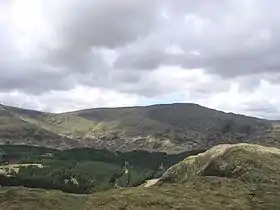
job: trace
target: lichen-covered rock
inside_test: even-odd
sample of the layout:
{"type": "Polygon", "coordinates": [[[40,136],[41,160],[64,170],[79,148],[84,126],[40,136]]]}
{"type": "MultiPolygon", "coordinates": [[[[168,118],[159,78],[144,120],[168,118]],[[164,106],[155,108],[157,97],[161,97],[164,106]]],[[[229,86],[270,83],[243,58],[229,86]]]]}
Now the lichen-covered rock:
{"type": "Polygon", "coordinates": [[[159,182],[185,182],[200,176],[213,176],[240,179],[247,182],[252,182],[256,183],[260,182],[265,183],[280,183],[280,149],[266,147],[250,144],[245,144],[233,144],[219,145],[212,148],[205,152],[195,156],[191,156],[168,169],[161,178],[159,182]]]}

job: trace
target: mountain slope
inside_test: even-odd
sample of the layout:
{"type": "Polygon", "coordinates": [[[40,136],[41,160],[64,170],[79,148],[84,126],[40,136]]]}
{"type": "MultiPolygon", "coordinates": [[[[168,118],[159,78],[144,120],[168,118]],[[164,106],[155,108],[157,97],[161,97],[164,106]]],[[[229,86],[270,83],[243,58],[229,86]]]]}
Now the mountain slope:
{"type": "Polygon", "coordinates": [[[139,147],[143,145],[142,149],[147,149],[151,150],[155,149],[180,151],[185,150],[208,148],[221,143],[235,143],[247,141],[262,143],[266,145],[275,145],[279,144],[276,137],[272,135],[273,127],[272,123],[269,121],[246,116],[218,111],[194,104],[168,104],[164,105],[156,105],[144,107],[105,108],[83,110],[70,113],[73,115],[82,117],[103,125],[95,132],[113,134],[126,143],[126,148],[136,140],[139,147]],[[125,139],[131,139],[127,143],[125,139]]]}
{"type": "MultiPolygon", "coordinates": [[[[4,106],[0,106],[0,142],[3,144],[29,144],[34,145],[47,146],[52,144],[56,144],[57,146],[62,147],[65,145],[65,139],[62,137],[41,127],[40,125],[29,123],[18,116],[8,108],[4,106]]],[[[68,140],[66,144],[70,144],[74,142],[68,140]]]]}
{"type": "Polygon", "coordinates": [[[194,104],[167,104],[165,105],[155,105],[143,107],[101,108],[90,109],[73,112],[57,114],[41,112],[2,105],[0,123],[2,126],[2,134],[0,129],[0,139],[3,144],[7,141],[7,132],[10,136],[8,140],[13,143],[45,146],[64,149],[76,147],[92,147],[100,149],[119,150],[123,151],[134,150],[162,151],[171,153],[209,148],[217,144],[246,142],[257,143],[269,146],[280,146],[279,137],[279,133],[277,129],[278,123],[246,116],[218,111],[194,104]],[[38,130],[44,142],[41,142],[30,134],[28,140],[24,133],[29,129],[25,127],[30,127],[34,130],[38,130]]]}

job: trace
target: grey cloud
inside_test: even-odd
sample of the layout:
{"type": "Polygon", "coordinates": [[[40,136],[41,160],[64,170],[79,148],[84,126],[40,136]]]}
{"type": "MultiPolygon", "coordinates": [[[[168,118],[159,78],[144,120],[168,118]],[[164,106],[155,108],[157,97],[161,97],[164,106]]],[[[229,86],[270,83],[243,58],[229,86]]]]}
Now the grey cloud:
{"type": "Polygon", "coordinates": [[[126,52],[126,51],[118,58],[114,64],[114,67],[118,69],[147,70],[152,70],[158,68],[160,64],[164,64],[166,60],[164,59],[168,59],[171,57],[168,57],[166,53],[164,53],[163,49],[147,49],[147,51],[141,52],[126,52]]]}
{"type": "Polygon", "coordinates": [[[229,89],[230,87],[230,83],[228,81],[224,80],[220,80],[220,82],[218,79],[214,81],[219,81],[219,82],[214,83],[212,80],[212,82],[204,83],[198,85],[191,88],[190,93],[190,95],[193,95],[194,97],[199,95],[203,96],[204,95],[208,95],[212,93],[217,93],[222,92],[229,89]]]}
{"type": "MultiPolygon", "coordinates": [[[[187,1],[155,0],[151,1],[129,0],[112,1],[108,0],[91,0],[79,1],[75,0],[57,1],[44,1],[46,16],[50,20],[54,36],[52,41],[41,49],[42,53],[39,57],[28,59],[22,58],[17,51],[7,25],[0,26],[0,44],[5,47],[0,50],[0,90],[19,89],[26,92],[37,94],[52,90],[67,90],[79,85],[86,85],[92,87],[100,87],[130,93],[134,93],[148,97],[162,94],[170,91],[158,81],[146,79],[148,75],[154,70],[162,66],[180,66],[187,69],[202,68],[208,73],[218,75],[217,80],[224,78],[228,80],[235,78],[246,89],[258,85],[261,77],[252,75],[271,74],[279,73],[280,39],[280,28],[277,22],[279,18],[277,2],[271,0],[239,1],[230,0],[224,1],[213,0],[209,4],[202,0],[194,1],[187,1]],[[117,53],[117,58],[112,67],[107,63],[101,49],[110,49],[117,53]],[[183,53],[173,53],[166,50],[172,45],[178,46],[183,53]],[[253,77],[248,83],[246,78],[253,77]],[[194,51],[200,54],[191,53],[194,51]]],[[[194,93],[218,92],[227,88],[226,83],[214,86],[210,84],[193,88],[194,93]]],[[[275,77],[265,77],[274,82],[279,82],[275,77]]]]}
{"type": "MultiPolygon", "coordinates": [[[[169,25],[165,25],[171,29],[159,35],[154,40],[155,46],[148,42],[143,42],[140,40],[139,46],[146,45],[146,47],[135,48],[131,51],[123,52],[115,63],[117,68],[129,68],[149,70],[156,68],[161,65],[179,65],[185,68],[204,68],[210,73],[219,75],[226,78],[245,76],[268,72],[275,73],[279,72],[280,63],[279,62],[280,28],[277,22],[279,15],[274,1],[263,1],[262,0],[249,2],[239,1],[226,1],[226,3],[212,4],[215,6],[206,6],[199,1],[196,3],[188,1],[185,6],[192,5],[191,8],[180,12],[186,14],[192,14],[194,18],[201,19],[201,33],[195,34],[195,28],[183,21],[175,22],[176,18],[172,19],[176,14],[171,15],[169,25]],[[170,41],[181,47],[186,55],[174,55],[163,51],[169,46],[163,38],[169,37],[170,41]],[[196,56],[189,54],[195,50],[201,53],[196,56]],[[180,37],[185,36],[185,39],[180,37]]],[[[177,6],[181,3],[177,3],[173,8],[177,6]]]]}
{"type": "Polygon", "coordinates": [[[61,40],[66,46],[74,46],[74,48],[86,48],[90,46],[114,48],[136,40],[136,39],[147,35],[155,26],[159,10],[158,5],[158,0],[147,2],[138,0],[134,1],[126,0],[115,1],[103,0],[85,0],[82,4],[79,0],[74,2],[65,13],[58,13],[55,19],[59,18],[59,22],[56,26],[58,31],[60,32],[61,40]]]}
{"type": "Polygon", "coordinates": [[[91,49],[87,49],[83,51],[79,51],[76,49],[66,48],[64,49],[60,49],[48,51],[48,54],[44,56],[46,56],[43,61],[48,64],[57,68],[67,69],[68,74],[69,73],[89,73],[93,71],[98,71],[101,73],[103,69],[108,69],[109,67],[108,65],[98,51],[99,50],[91,49]]]}
{"type": "MultiPolygon", "coordinates": [[[[156,21],[158,15],[157,0],[154,1],[148,4],[142,1],[135,1],[123,0],[115,2],[104,0],[86,0],[82,3],[79,1],[72,1],[67,11],[63,13],[59,10],[57,15],[54,15],[54,21],[60,20],[54,26],[59,42],[57,49],[51,49],[46,51],[45,56],[46,62],[49,62],[53,65],[58,66],[62,64],[68,66],[66,67],[73,71],[98,71],[106,66],[100,57],[101,56],[91,51],[100,48],[114,48],[126,45],[128,43],[147,35],[155,27],[156,21]]],[[[56,10],[57,3],[52,2],[48,5],[51,9],[53,5],[56,10]]]]}
{"type": "Polygon", "coordinates": [[[114,84],[116,80],[117,81],[120,83],[129,83],[134,84],[138,82],[140,82],[139,81],[143,75],[143,72],[139,71],[123,70],[112,70],[114,71],[110,71],[109,79],[109,83],[110,83],[114,84]]]}
{"type": "Polygon", "coordinates": [[[246,114],[247,113],[251,114],[253,116],[257,116],[262,118],[275,119],[279,119],[280,116],[279,111],[280,111],[277,107],[277,105],[273,104],[268,101],[253,101],[243,104],[244,107],[243,110],[246,114]]]}
{"type": "Polygon", "coordinates": [[[37,66],[28,65],[27,63],[22,65],[16,65],[11,68],[8,67],[3,70],[6,72],[1,74],[0,81],[0,88],[2,91],[5,90],[7,91],[12,89],[16,89],[30,93],[37,94],[47,91],[51,89],[69,89],[75,85],[75,81],[74,78],[70,78],[61,71],[51,72],[49,67],[37,66]]]}
{"type": "MultiPolygon", "coordinates": [[[[55,40],[50,40],[41,46],[39,57],[23,58],[14,42],[20,41],[21,36],[16,36],[17,41],[12,37],[14,32],[10,30],[11,23],[7,22],[0,22],[0,42],[1,46],[0,53],[0,69],[1,73],[0,82],[0,89],[4,90],[15,89],[19,89],[23,91],[38,93],[51,90],[69,89],[78,84],[83,84],[93,86],[91,87],[106,86],[110,79],[109,74],[110,68],[99,51],[105,47],[113,49],[124,45],[135,40],[148,35],[150,31],[154,28],[157,21],[158,11],[158,1],[149,2],[122,0],[117,2],[96,0],[94,1],[86,0],[82,2],[69,0],[67,1],[53,1],[43,2],[45,7],[46,17],[50,19],[51,24],[55,40]]],[[[129,78],[119,80],[127,81],[129,78]]]]}

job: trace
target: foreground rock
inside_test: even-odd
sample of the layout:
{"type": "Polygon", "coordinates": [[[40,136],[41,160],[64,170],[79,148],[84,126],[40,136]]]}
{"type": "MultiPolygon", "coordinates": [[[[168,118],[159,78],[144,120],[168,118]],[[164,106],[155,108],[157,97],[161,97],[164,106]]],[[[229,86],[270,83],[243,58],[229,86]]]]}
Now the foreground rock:
{"type": "Polygon", "coordinates": [[[280,149],[260,146],[251,144],[235,144],[233,145],[227,144],[225,145],[218,145],[205,152],[195,156],[191,156],[180,162],[167,170],[158,182],[163,183],[181,183],[189,181],[198,177],[205,176],[224,177],[238,179],[245,182],[256,183],[280,184],[280,149]]]}

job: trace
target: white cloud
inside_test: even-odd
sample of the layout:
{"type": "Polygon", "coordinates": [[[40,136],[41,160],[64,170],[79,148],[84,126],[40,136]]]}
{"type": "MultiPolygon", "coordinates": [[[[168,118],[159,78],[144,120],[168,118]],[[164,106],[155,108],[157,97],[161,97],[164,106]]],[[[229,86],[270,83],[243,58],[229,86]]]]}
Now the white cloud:
{"type": "Polygon", "coordinates": [[[230,88],[222,91],[206,94],[201,97],[196,97],[199,95],[192,95],[191,97],[187,94],[185,95],[186,101],[191,100],[202,105],[212,108],[229,112],[235,112],[252,116],[271,119],[280,119],[280,103],[279,97],[277,95],[280,89],[280,85],[272,84],[270,82],[263,80],[258,88],[250,91],[242,90],[238,84],[238,81],[229,81],[230,88]]]}
{"type": "Polygon", "coordinates": [[[173,95],[177,96],[176,100],[199,103],[203,105],[227,111],[238,112],[263,117],[276,118],[280,115],[278,93],[280,89],[280,68],[279,55],[280,35],[278,3],[272,0],[228,0],[222,1],[214,0],[208,5],[203,0],[189,1],[154,0],[150,1],[130,0],[122,0],[115,2],[108,0],[50,0],[0,1],[0,100],[5,103],[29,108],[52,111],[64,111],[76,109],[103,106],[116,106],[133,105],[163,100],[173,95]]]}
{"type": "Polygon", "coordinates": [[[32,95],[17,91],[15,91],[4,93],[0,93],[1,102],[8,105],[22,107],[44,111],[57,112],[62,112],[82,109],[98,107],[111,107],[132,106],[137,104],[139,99],[136,95],[130,94],[124,94],[113,91],[104,90],[95,88],[91,88],[82,86],[79,86],[73,89],[65,91],[53,91],[40,95],[32,95]]]}

